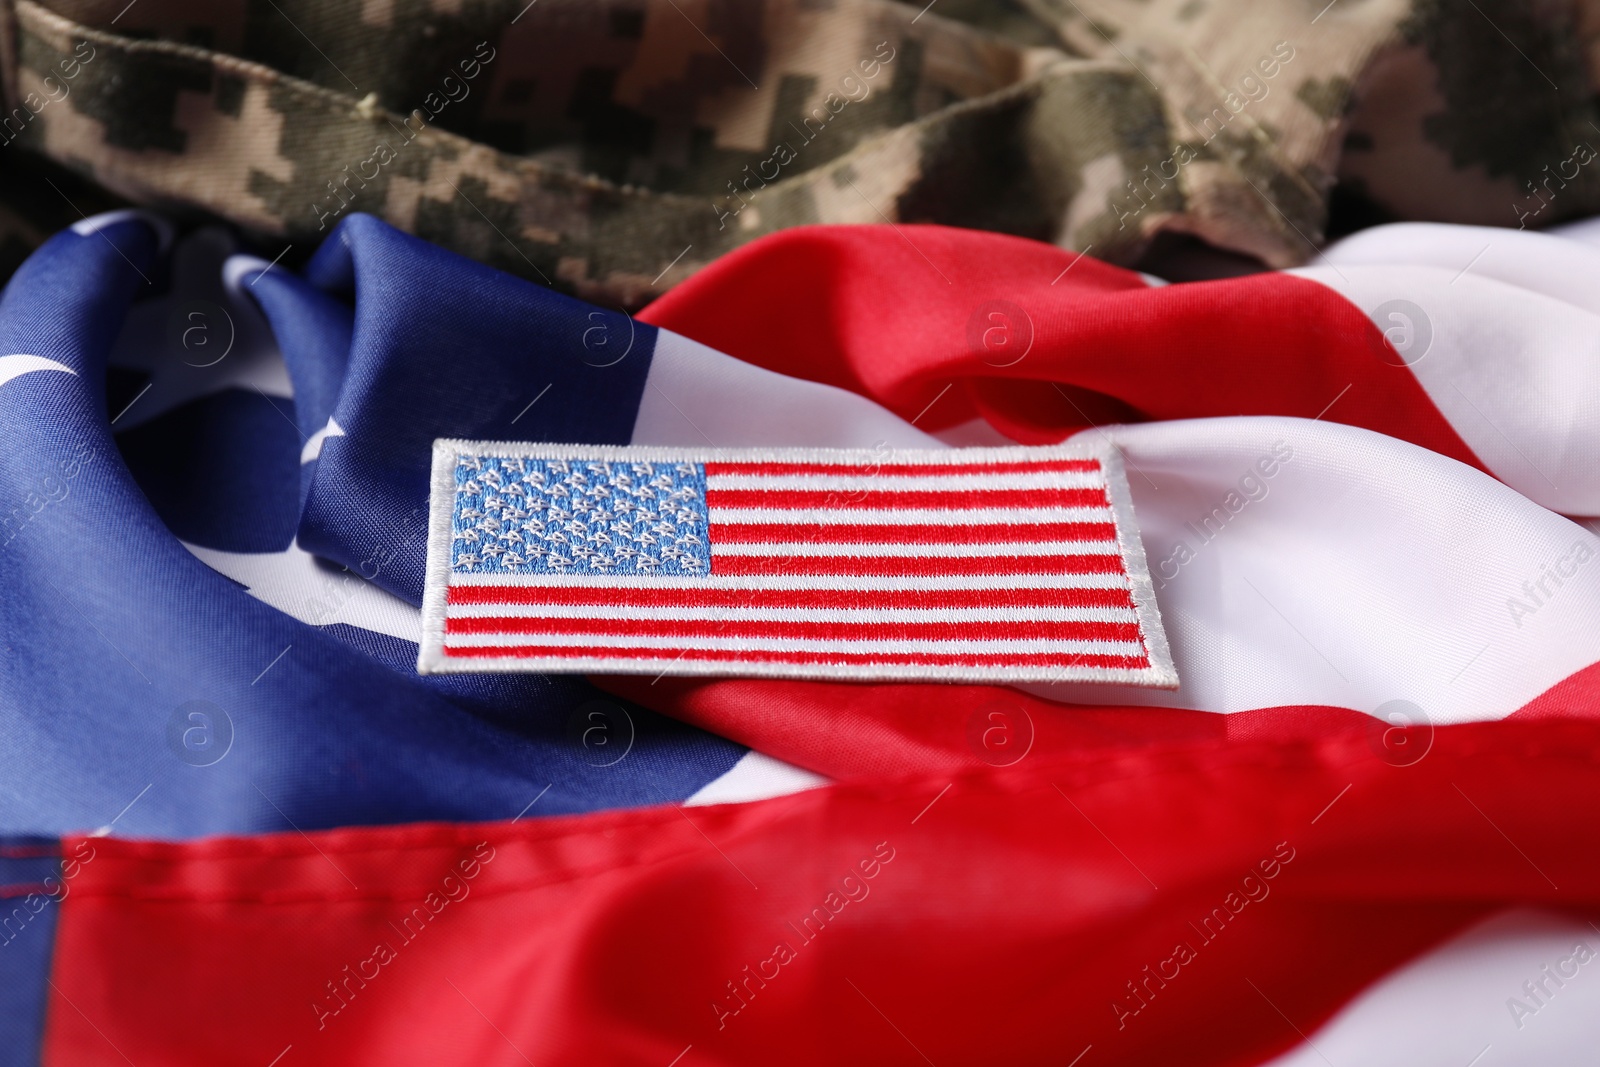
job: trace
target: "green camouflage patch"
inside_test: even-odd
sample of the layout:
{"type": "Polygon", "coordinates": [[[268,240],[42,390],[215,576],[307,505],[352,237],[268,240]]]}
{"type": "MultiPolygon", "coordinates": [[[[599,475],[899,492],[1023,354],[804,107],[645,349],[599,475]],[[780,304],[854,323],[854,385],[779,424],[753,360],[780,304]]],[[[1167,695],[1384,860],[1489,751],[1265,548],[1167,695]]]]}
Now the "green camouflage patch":
{"type": "Polygon", "coordinates": [[[635,308],[738,245],[781,228],[810,223],[933,222],[1020,234],[1131,264],[1162,234],[1188,234],[1279,267],[1306,261],[1324,239],[1333,189],[1367,216],[1536,224],[1600,210],[1600,171],[1579,160],[1586,137],[1599,145],[1582,30],[1600,26],[1600,0],[1565,6],[1483,0],[1475,13],[1438,0],[952,0],[938,6],[875,0],[540,0],[223,0],[203,6],[180,0],[0,0],[7,117],[0,117],[0,150],[35,152],[133,200],[223,217],[268,242],[312,248],[347,212],[365,211],[471,257],[601,302],[635,308]]]}

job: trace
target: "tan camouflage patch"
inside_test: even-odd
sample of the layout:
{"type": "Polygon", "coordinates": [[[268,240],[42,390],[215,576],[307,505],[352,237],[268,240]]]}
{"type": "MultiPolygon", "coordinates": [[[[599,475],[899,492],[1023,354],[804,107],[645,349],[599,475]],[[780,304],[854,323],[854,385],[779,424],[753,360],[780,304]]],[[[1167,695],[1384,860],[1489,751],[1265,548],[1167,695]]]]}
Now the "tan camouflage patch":
{"type": "Polygon", "coordinates": [[[1446,150],[1419,135],[1428,116],[1443,111],[1447,105],[1437,86],[1437,71],[1421,47],[1395,48],[1374,61],[1365,75],[1359,97],[1364,103],[1353,112],[1338,172],[1342,181],[1358,183],[1363,193],[1402,219],[1443,220],[1485,225],[1515,225],[1517,220],[1512,206],[1521,200],[1513,177],[1491,178],[1482,162],[1455,166],[1446,150]]]}

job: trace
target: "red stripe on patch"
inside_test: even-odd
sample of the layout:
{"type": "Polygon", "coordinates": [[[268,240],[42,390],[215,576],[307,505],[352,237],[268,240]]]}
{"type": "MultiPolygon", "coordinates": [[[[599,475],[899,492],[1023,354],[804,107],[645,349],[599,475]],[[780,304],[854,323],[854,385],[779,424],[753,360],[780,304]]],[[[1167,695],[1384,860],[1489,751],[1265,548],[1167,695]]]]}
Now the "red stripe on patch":
{"type": "Polygon", "coordinates": [[[710,527],[713,550],[719,544],[786,542],[803,535],[816,543],[855,544],[863,543],[952,544],[1006,543],[1020,541],[1115,541],[1115,529],[1113,523],[1075,523],[1001,524],[818,524],[812,523],[774,524],[712,523],[710,527]]]}
{"type": "MultiPolygon", "coordinates": [[[[1133,607],[1128,589],[1072,588],[1025,588],[862,591],[834,589],[756,590],[692,589],[697,602],[704,606],[795,608],[925,607],[929,608],[1078,607],[1133,607]]],[[[541,604],[613,606],[668,606],[681,604],[686,591],[680,587],[536,587],[501,585],[454,585],[446,591],[449,604],[541,604]]]]}
{"type": "Polygon", "coordinates": [[[807,664],[986,666],[1006,666],[1010,665],[1090,667],[1116,669],[1141,669],[1150,666],[1146,657],[1059,653],[983,654],[910,653],[886,654],[823,652],[749,651],[733,652],[710,649],[671,650],[618,647],[587,647],[522,645],[455,647],[446,645],[442,652],[449,658],[580,658],[655,660],[684,660],[726,662],[735,672],[739,663],[750,661],[807,664]]]}
{"type": "Polygon", "coordinates": [[[597,634],[634,636],[826,639],[851,640],[901,639],[994,641],[998,640],[1096,640],[1140,642],[1138,624],[1085,621],[906,622],[809,622],[801,621],[572,618],[488,617],[450,617],[446,622],[445,633],[564,634],[597,634]]]}
{"type": "Polygon", "coordinates": [[[749,462],[708,462],[704,464],[705,475],[833,475],[837,476],[920,475],[939,476],[943,475],[1066,472],[1092,472],[1100,469],[1100,461],[1093,459],[975,463],[943,463],[860,465],[819,463],[749,462]]]}
{"type": "Polygon", "coordinates": [[[812,575],[817,576],[889,576],[1086,574],[1123,573],[1123,566],[1119,555],[1069,555],[940,557],[928,558],[872,556],[752,556],[719,554],[713,549],[712,573],[717,575],[742,576],[812,575]]]}
{"type": "Polygon", "coordinates": [[[966,491],[878,491],[862,488],[851,490],[707,490],[706,497],[708,508],[724,507],[788,509],[833,507],[856,509],[1041,507],[1109,507],[1105,491],[1097,488],[977,489],[966,491]]]}

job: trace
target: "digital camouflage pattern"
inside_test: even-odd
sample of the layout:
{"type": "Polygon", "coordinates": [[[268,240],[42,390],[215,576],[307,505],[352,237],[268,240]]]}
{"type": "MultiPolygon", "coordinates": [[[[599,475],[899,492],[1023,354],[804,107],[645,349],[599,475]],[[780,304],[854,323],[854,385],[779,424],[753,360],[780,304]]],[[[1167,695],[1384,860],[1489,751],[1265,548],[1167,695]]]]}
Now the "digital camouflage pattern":
{"type": "MultiPolygon", "coordinates": [[[[1159,233],[1184,233],[1280,267],[1307,260],[1334,227],[1405,217],[1534,226],[1600,210],[1600,167],[1586,166],[1600,140],[1595,108],[1600,0],[939,0],[927,6],[878,0],[220,0],[0,0],[0,48],[7,102],[0,153],[41,155],[113,194],[194,214],[222,216],[297,260],[347,211],[366,211],[456,251],[600,302],[636,307],[738,244],[781,228],[813,222],[938,222],[1021,234],[1133,264],[1159,233]]],[[[0,188],[0,242],[33,241],[50,230],[0,188]]]]}

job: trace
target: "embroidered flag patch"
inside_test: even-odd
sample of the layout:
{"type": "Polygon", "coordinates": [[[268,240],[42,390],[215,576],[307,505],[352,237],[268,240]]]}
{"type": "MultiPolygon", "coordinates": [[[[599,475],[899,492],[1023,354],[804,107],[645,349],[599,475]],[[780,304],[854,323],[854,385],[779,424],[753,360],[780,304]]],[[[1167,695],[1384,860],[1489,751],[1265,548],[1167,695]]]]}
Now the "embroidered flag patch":
{"type": "Polygon", "coordinates": [[[513,671],[1016,682],[1091,681],[1173,688],[1178,682],[1160,623],[1119,455],[1075,446],[927,450],[705,449],[571,446],[441,440],[434,447],[423,634],[418,666],[423,673],[513,671]]]}

